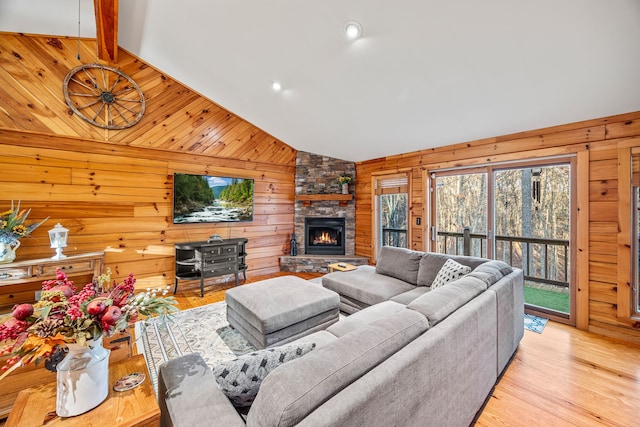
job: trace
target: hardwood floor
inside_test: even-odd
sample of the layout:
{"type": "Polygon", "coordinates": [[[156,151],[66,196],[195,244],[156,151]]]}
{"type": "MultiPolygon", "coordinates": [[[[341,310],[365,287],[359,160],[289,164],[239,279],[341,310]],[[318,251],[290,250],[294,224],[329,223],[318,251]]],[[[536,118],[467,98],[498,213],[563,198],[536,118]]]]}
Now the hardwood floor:
{"type": "Polygon", "coordinates": [[[476,426],[593,426],[597,425],[614,426],[628,426],[637,425],[640,414],[640,346],[581,331],[566,325],[550,321],[541,335],[527,331],[513,360],[495,389],[477,422],[476,426]]]}
{"type": "MultiPolygon", "coordinates": [[[[628,426],[637,425],[640,414],[640,346],[580,331],[572,327],[550,321],[541,335],[527,330],[514,358],[489,398],[475,426],[628,426]]],[[[189,308],[224,300],[224,291],[232,287],[233,282],[226,285],[216,285],[205,288],[205,298],[200,297],[198,283],[181,286],[176,296],[181,309],[189,308]]],[[[248,283],[290,273],[277,273],[250,279],[248,283]]],[[[321,276],[315,273],[297,274],[306,279],[321,276]]]]}

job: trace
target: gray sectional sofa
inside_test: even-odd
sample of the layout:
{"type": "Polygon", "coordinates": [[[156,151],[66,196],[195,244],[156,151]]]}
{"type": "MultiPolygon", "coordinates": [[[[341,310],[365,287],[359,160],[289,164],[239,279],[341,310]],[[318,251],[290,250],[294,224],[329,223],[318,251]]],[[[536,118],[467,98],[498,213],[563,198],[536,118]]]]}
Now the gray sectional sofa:
{"type": "Polygon", "coordinates": [[[198,355],[185,356],[168,362],[160,368],[158,389],[163,425],[276,426],[469,426],[516,349],[523,335],[523,272],[500,262],[477,258],[455,257],[456,261],[474,269],[463,277],[433,289],[434,282],[449,256],[388,248],[382,250],[376,267],[362,266],[353,271],[332,273],[324,276],[322,285],[339,293],[343,309],[351,314],[326,329],[300,338],[295,343],[315,343],[315,349],[276,368],[265,377],[248,412],[242,417],[218,387],[213,373],[198,355]]]}

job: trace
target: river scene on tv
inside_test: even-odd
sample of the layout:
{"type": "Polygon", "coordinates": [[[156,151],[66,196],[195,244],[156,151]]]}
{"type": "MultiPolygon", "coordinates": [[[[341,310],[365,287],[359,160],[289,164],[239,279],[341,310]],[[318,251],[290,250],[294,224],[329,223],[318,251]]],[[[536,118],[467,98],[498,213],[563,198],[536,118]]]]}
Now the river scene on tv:
{"type": "Polygon", "coordinates": [[[177,224],[184,223],[201,223],[247,221],[253,220],[253,179],[248,179],[182,174],[174,174],[174,209],[173,222],[177,224]]]}

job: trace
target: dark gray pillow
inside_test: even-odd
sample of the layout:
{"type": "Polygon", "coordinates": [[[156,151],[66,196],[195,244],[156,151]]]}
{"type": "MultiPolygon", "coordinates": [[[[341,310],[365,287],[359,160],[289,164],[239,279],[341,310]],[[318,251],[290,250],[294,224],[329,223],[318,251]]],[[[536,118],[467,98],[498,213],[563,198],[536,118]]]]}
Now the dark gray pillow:
{"type": "Polygon", "coordinates": [[[417,284],[418,271],[420,267],[420,262],[424,254],[420,252],[407,249],[388,246],[383,246],[380,251],[376,265],[376,273],[388,276],[404,281],[413,285],[417,284]]]}
{"type": "Polygon", "coordinates": [[[221,362],[213,370],[216,381],[223,392],[235,406],[240,408],[250,406],[258,393],[262,381],[269,373],[282,364],[300,357],[306,354],[316,347],[316,343],[302,343],[298,344],[291,344],[257,351],[243,355],[233,360],[221,362]]]}

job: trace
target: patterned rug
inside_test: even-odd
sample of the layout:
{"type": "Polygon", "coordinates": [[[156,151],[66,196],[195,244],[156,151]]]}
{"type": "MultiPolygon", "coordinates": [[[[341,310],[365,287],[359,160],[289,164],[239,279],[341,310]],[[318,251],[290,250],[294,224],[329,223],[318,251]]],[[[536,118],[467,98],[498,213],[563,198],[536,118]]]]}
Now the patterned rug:
{"type": "Polygon", "coordinates": [[[157,393],[157,374],[159,366],[166,361],[187,354],[196,352],[201,354],[204,360],[213,367],[220,361],[233,359],[240,355],[253,351],[254,347],[237,331],[229,327],[226,317],[226,302],[221,302],[181,311],[172,316],[171,321],[163,322],[158,317],[145,322],[136,322],[135,329],[137,351],[144,355],[153,386],[157,393]]]}
{"type": "Polygon", "coordinates": [[[541,334],[548,321],[548,319],[535,316],[528,314],[524,314],[524,325],[525,329],[534,332],[541,334]]]}

